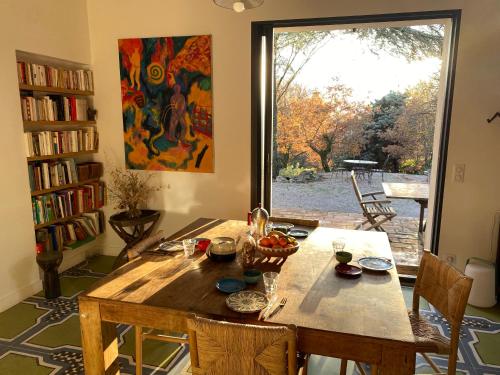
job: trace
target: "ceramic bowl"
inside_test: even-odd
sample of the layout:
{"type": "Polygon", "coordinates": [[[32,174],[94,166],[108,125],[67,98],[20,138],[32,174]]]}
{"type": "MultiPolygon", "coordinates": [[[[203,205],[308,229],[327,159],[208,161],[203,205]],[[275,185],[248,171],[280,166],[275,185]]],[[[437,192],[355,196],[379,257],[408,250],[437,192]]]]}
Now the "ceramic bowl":
{"type": "Polygon", "coordinates": [[[250,269],[243,272],[244,279],[247,284],[255,284],[260,280],[262,273],[260,270],[254,269],[250,269]]]}
{"type": "Polygon", "coordinates": [[[339,251],[335,253],[335,256],[338,262],[341,263],[349,263],[352,259],[352,253],[345,251],[339,251]]]}
{"type": "Polygon", "coordinates": [[[221,262],[234,260],[236,257],[236,245],[234,239],[227,237],[217,237],[212,240],[207,249],[206,252],[207,257],[212,260],[221,262]]]}

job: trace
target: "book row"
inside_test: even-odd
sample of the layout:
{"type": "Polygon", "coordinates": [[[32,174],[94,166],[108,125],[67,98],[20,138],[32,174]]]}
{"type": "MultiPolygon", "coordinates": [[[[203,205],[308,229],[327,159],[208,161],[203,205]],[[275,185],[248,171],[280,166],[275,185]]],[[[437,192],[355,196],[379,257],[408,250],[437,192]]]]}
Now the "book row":
{"type": "Polygon", "coordinates": [[[70,158],[56,161],[33,162],[28,164],[28,170],[30,186],[32,192],[76,183],[98,178],[102,176],[102,164],[97,162],[89,162],[76,164],[74,159],[70,158]]]}
{"type": "Polygon", "coordinates": [[[85,127],[77,130],[59,131],[51,131],[29,132],[24,132],[25,138],[26,152],[28,157],[35,156],[43,156],[85,151],[90,151],[97,150],[98,142],[98,135],[94,127],[85,127]]]}
{"type": "Polygon", "coordinates": [[[77,188],[64,190],[53,193],[32,197],[32,208],[33,220],[35,225],[49,223],[56,220],[66,218],[103,207],[105,200],[105,190],[103,182],[96,182],[87,184],[77,188]]]}
{"type": "Polygon", "coordinates": [[[43,245],[43,251],[60,251],[73,249],[93,239],[102,232],[104,225],[102,212],[98,211],[91,211],[93,212],[84,213],[79,217],[64,223],[51,225],[45,228],[36,230],[36,242],[43,245]]]}
{"type": "Polygon", "coordinates": [[[45,96],[41,97],[23,96],[21,99],[21,103],[23,120],[28,121],[88,121],[88,116],[87,112],[88,108],[88,103],[86,99],[79,99],[73,96],[66,97],[62,96],[45,96]]]}
{"type": "Polygon", "coordinates": [[[17,64],[18,77],[19,83],[29,85],[53,87],[68,89],[87,91],[93,91],[93,76],[92,71],[80,69],[76,70],[64,69],[46,65],[18,61],[17,64]]]}
{"type": "Polygon", "coordinates": [[[60,161],[28,163],[28,170],[31,192],[61,186],[69,184],[73,184],[78,182],[78,178],[74,159],[64,159],[60,161]]]}

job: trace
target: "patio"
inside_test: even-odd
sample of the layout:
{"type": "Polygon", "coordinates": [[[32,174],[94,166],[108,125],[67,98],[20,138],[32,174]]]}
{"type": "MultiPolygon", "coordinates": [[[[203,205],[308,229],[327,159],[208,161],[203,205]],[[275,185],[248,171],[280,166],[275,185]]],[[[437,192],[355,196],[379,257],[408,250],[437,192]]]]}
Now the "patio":
{"type": "MultiPolygon", "coordinates": [[[[314,182],[302,183],[272,182],[272,216],[312,218],[320,220],[322,226],[346,229],[355,229],[363,220],[360,207],[354,195],[352,185],[347,172],[341,173],[320,173],[320,180],[314,182]]],[[[398,216],[383,226],[388,235],[395,260],[400,274],[415,275],[420,259],[423,244],[418,235],[418,225],[419,205],[412,200],[394,199],[390,205],[397,211],[398,216]]],[[[384,173],[383,181],[381,173],[374,173],[370,182],[366,179],[359,180],[360,189],[364,192],[375,191],[382,191],[382,182],[389,182],[427,183],[428,179],[426,175],[414,175],[390,173],[384,173]]]]}

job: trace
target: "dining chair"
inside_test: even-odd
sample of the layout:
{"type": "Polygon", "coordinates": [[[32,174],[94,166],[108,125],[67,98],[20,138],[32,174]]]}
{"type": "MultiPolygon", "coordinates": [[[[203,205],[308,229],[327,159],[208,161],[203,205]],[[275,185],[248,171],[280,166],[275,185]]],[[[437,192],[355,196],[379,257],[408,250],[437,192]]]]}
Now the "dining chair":
{"type": "MultiPolygon", "coordinates": [[[[167,334],[163,332],[140,326],[135,326],[135,351],[136,375],[142,375],[143,349],[143,342],[147,339],[158,341],[171,343],[186,344],[188,343],[188,339],[180,335],[178,336],[167,334]]],[[[131,261],[139,256],[146,250],[150,249],[164,240],[166,234],[162,231],[158,231],[157,233],[141,241],[128,250],[127,253],[129,261],[131,261]]]]}
{"type": "Polygon", "coordinates": [[[366,219],[360,225],[361,228],[367,231],[373,229],[380,231],[384,231],[381,225],[386,222],[393,219],[397,215],[394,209],[389,205],[391,201],[386,199],[382,200],[378,199],[377,196],[385,193],[382,191],[371,192],[362,194],[359,188],[355,172],[351,170],[351,179],[354,191],[359,204],[366,219]],[[369,227],[365,228],[363,226],[369,222],[369,227]]]}
{"type": "Polygon", "coordinates": [[[255,375],[297,375],[297,355],[296,330],[295,326],[259,326],[218,321],[197,317],[193,315],[187,319],[188,334],[190,347],[191,365],[191,370],[194,375],[232,375],[236,374],[255,375]]]}
{"type": "MultiPolygon", "coordinates": [[[[449,356],[447,375],[455,375],[458,355],[459,335],[473,280],[449,264],[440,259],[428,250],[424,250],[414,288],[412,308],[409,312],[409,317],[413,333],[415,337],[416,352],[421,354],[435,372],[442,374],[442,370],[432,360],[427,353],[431,353],[449,356]],[[447,321],[450,327],[450,338],[443,336],[436,327],[428,322],[419,312],[419,305],[421,297],[431,304],[447,321]]],[[[342,360],[342,367],[345,367],[346,360],[342,360]]],[[[357,362],[358,369],[362,367],[357,362]]]]}

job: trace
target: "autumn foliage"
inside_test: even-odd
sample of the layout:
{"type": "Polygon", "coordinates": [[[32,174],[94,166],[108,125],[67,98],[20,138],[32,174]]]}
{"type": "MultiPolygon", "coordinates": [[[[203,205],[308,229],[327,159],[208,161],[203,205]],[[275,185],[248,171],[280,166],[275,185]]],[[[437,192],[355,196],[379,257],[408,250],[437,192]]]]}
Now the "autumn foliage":
{"type": "Polygon", "coordinates": [[[421,82],[402,93],[392,92],[370,104],[353,101],[351,89],[335,80],[323,93],[308,90],[296,84],[290,87],[277,105],[277,122],[275,144],[277,151],[274,162],[282,168],[295,163],[305,166],[312,166],[327,172],[339,165],[343,159],[354,158],[364,158],[376,161],[383,166],[396,172],[418,173],[429,167],[431,161],[437,98],[438,80],[434,78],[429,81],[421,82]]]}

